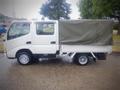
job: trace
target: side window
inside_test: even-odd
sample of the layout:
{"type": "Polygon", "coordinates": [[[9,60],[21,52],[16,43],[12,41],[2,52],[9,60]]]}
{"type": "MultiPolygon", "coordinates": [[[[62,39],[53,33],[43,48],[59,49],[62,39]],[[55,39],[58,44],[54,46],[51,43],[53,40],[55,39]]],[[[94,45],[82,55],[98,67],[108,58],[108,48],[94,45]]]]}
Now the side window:
{"type": "Polygon", "coordinates": [[[54,33],[54,23],[36,23],[36,31],[37,35],[53,35],[54,33]]]}
{"type": "Polygon", "coordinates": [[[23,36],[29,33],[30,31],[30,23],[16,23],[12,24],[12,25],[9,30],[8,33],[7,38],[8,40],[12,39],[23,36]]]}

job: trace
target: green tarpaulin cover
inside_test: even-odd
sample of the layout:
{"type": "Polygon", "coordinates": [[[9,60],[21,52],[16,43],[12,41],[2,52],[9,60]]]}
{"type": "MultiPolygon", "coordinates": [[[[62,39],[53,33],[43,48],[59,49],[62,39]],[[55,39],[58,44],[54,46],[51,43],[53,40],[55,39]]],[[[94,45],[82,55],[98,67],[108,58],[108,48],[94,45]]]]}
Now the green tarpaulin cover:
{"type": "Polygon", "coordinates": [[[112,45],[112,33],[113,21],[111,20],[63,20],[59,21],[59,33],[60,43],[66,45],[101,45],[99,46],[104,45],[112,45]]]}

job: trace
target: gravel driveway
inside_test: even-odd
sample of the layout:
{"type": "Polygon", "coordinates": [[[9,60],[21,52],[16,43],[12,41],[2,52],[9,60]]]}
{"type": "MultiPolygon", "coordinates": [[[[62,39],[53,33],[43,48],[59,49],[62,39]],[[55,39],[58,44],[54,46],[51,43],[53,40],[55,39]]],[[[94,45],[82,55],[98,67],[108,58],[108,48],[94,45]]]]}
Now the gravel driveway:
{"type": "Polygon", "coordinates": [[[119,54],[115,54],[109,55],[106,61],[99,61],[96,63],[93,62],[86,66],[79,66],[74,64],[64,63],[65,62],[55,60],[47,62],[40,62],[40,63],[27,66],[22,66],[17,63],[16,60],[9,60],[1,54],[0,55],[0,90],[120,90],[120,56],[119,54]]]}

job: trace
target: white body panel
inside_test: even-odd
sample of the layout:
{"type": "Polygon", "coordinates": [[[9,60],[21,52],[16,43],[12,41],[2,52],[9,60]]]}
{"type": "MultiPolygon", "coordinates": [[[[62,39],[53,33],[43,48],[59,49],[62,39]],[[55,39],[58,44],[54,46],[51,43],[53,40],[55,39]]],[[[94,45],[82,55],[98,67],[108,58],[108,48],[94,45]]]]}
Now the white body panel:
{"type": "Polygon", "coordinates": [[[85,45],[61,45],[61,52],[84,52],[82,53],[86,52],[86,53],[90,52],[94,52],[103,53],[101,52],[106,53],[111,53],[112,51],[112,46],[91,46],[87,45],[89,46],[85,45]]]}
{"type": "MultiPolygon", "coordinates": [[[[54,22],[54,34],[52,35],[37,35],[35,31],[35,27],[36,29],[35,24],[31,25],[34,26],[31,28],[33,28],[31,32],[32,33],[31,37],[32,45],[31,49],[34,54],[55,54],[58,49],[59,51],[59,43],[58,28],[58,22],[56,21],[52,21],[53,24],[54,22]],[[55,42],[55,44],[51,44],[51,42],[55,42]]],[[[46,21],[44,21],[44,23],[49,23],[46,21]]],[[[49,22],[51,22],[50,20],[49,22]]]]}
{"type": "Polygon", "coordinates": [[[31,35],[29,33],[28,35],[22,36],[22,37],[11,40],[7,40],[7,42],[5,42],[6,52],[8,57],[15,57],[17,51],[21,49],[26,49],[26,47],[29,48],[29,45],[26,46],[26,41],[30,40],[31,39],[31,35]]]}

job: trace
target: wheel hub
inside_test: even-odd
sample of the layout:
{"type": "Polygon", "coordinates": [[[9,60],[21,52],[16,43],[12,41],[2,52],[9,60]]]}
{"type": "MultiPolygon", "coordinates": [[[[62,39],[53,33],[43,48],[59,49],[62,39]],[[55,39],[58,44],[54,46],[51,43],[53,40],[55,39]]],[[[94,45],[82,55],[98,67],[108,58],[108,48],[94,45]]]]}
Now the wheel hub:
{"type": "Polygon", "coordinates": [[[85,56],[80,56],[78,62],[79,60],[79,63],[83,65],[87,63],[88,62],[88,58],[85,56]]]}
{"type": "Polygon", "coordinates": [[[24,54],[19,57],[19,61],[23,64],[27,64],[29,61],[29,57],[26,55],[24,54]]]}

